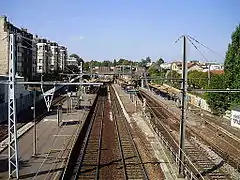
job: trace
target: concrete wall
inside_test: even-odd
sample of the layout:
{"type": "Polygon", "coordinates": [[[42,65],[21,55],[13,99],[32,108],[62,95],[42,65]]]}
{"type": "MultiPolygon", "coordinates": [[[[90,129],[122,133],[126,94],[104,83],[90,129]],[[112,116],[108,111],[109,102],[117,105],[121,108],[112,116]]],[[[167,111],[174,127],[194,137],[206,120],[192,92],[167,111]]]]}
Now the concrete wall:
{"type": "Polygon", "coordinates": [[[8,39],[9,34],[6,27],[5,18],[0,16],[0,74],[6,74],[8,71],[8,54],[9,48],[8,50],[9,46],[9,37],[8,39]]]}

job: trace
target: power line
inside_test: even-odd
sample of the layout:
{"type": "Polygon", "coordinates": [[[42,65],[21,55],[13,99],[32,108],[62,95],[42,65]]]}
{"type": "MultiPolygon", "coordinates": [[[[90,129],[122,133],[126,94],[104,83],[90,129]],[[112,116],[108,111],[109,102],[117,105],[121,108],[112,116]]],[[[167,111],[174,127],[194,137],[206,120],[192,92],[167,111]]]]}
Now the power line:
{"type": "Polygon", "coordinates": [[[187,38],[194,47],[202,56],[205,60],[205,61],[209,62],[208,61],[207,59],[204,55],[192,41],[193,40],[189,39],[188,35],[187,38]]]}
{"type": "Polygon", "coordinates": [[[188,40],[189,38],[193,40],[202,46],[209,50],[213,53],[224,59],[224,57],[217,52],[213,50],[207,46],[200,42],[194,38],[188,35],[187,38],[188,36],[188,40]]]}
{"type": "Polygon", "coordinates": [[[183,35],[179,37],[174,43],[176,43],[185,35],[183,35]]]}

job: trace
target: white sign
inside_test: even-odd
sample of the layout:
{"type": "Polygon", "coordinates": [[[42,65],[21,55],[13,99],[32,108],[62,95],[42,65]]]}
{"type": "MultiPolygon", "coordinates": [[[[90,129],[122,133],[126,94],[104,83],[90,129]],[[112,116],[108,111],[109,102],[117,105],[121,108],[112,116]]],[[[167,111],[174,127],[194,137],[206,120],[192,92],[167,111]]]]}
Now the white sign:
{"type": "Polygon", "coordinates": [[[240,112],[238,111],[236,111],[232,110],[231,121],[231,126],[233,126],[239,128],[240,128],[240,112]]]}

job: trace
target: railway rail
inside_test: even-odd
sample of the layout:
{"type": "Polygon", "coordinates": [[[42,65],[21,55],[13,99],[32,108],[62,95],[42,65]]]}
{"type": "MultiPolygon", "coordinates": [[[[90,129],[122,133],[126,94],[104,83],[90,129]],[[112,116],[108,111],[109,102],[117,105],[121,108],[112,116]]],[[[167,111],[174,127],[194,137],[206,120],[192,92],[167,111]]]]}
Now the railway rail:
{"type": "Polygon", "coordinates": [[[129,128],[130,128],[125,117],[124,117],[120,104],[117,99],[116,95],[111,86],[110,90],[112,99],[111,100],[113,104],[113,115],[117,133],[118,135],[118,140],[119,146],[123,167],[124,175],[124,179],[148,179],[148,176],[135,143],[129,128]]]}
{"type": "MultiPolygon", "coordinates": [[[[192,178],[194,174],[195,179],[229,179],[229,175],[222,171],[220,167],[225,163],[222,161],[217,164],[213,162],[213,160],[207,156],[203,149],[195,142],[193,137],[197,136],[191,128],[187,126],[186,133],[187,137],[185,146],[186,158],[185,165],[186,163],[187,167],[186,175],[192,178]]],[[[160,105],[157,101],[145,92],[141,91],[141,94],[147,99],[147,103],[150,113],[154,114],[156,117],[152,118],[151,123],[155,130],[161,137],[166,144],[173,153],[176,159],[178,155],[179,123],[179,119],[177,118],[167,110],[166,110],[164,106],[160,105]]]]}
{"type": "Polygon", "coordinates": [[[107,89],[106,86],[100,88],[99,93],[98,99],[96,103],[95,109],[91,117],[90,121],[89,126],[82,144],[72,175],[70,179],[74,180],[81,179],[106,179],[106,177],[114,179],[148,179],[148,177],[140,156],[131,134],[127,123],[119,103],[116,97],[114,90],[110,86],[111,103],[111,107],[108,103],[107,89]],[[113,154],[107,154],[106,152],[111,149],[114,151],[114,157],[109,162],[109,158],[105,156],[113,156],[113,154]],[[112,119],[110,120],[109,115],[109,109],[111,109],[112,115],[112,119]],[[110,128],[106,125],[110,122],[111,126],[111,130],[107,129],[110,128]],[[106,138],[108,135],[108,133],[115,137],[106,138]],[[111,139],[112,143],[107,141],[111,139]]]}
{"type": "MultiPolygon", "coordinates": [[[[192,132],[202,140],[216,152],[219,156],[223,158],[225,162],[226,162],[235,168],[239,173],[240,171],[240,142],[239,133],[238,133],[234,130],[231,131],[227,124],[224,128],[222,123],[216,120],[216,117],[211,117],[208,115],[202,114],[201,117],[195,114],[192,115],[196,116],[195,119],[200,119],[204,125],[201,128],[192,126],[188,126],[189,129],[193,130],[192,132]]],[[[180,118],[180,112],[178,115],[179,115],[180,118]]]]}
{"type": "Polygon", "coordinates": [[[101,152],[102,136],[103,122],[104,114],[104,110],[106,98],[106,95],[103,89],[100,89],[100,95],[98,98],[98,100],[96,105],[96,109],[93,116],[91,120],[89,129],[87,132],[85,141],[82,149],[81,150],[77,166],[75,171],[76,173],[74,177],[72,179],[99,179],[100,165],[101,152]]]}

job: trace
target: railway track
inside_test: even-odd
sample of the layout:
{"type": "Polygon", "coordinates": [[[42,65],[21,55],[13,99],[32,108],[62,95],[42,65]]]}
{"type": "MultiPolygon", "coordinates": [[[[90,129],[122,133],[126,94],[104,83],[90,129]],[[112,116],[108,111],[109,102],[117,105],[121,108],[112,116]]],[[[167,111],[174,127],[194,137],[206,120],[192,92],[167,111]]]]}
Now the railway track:
{"type": "Polygon", "coordinates": [[[130,128],[128,123],[126,119],[123,114],[121,107],[114,92],[112,88],[110,90],[112,97],[111,101],[113,105],[112,107],[113,109],[113,115],[116,129],[118,137],[119,148],[120,150],[123,167],[124,175],[124,179],[148,179],[148,175],[147,174],[139,153],[129,128],[130,128]]]}
{"type": "Polygon", "coordinates": [[[104,117],[104,110],[106,98],[106,94],[102,88],[100,91],[100,96],[98,97],[98,101],[96,105],[96,109],[90,123],[90,127],[89,130],[86,135],[86,139],[80,153],[79,162],[77,169],[75,172],[77,172],[74,178],[72,179],[99,179],[100,165],[101,152],[102,138],[103,121],[104,117]]]}
{"type": "MultiPolygon", "coordinates": [[[[206,156],[206,154],[202,148],[194,142],[193,138],[196,134],[187,126],[186,133],[186,137],[188,137],[186,140],[185,149],[186,155],[185,159],[185,163],[187,166],[186,175],[191,178],[200,179],[229,179],[229,176],[220,169],[224,162],[222,161],[217,164],[213,162],[213,160],[206,156]]],[[[161,137],[170,150],[171,150],[176,158],[178,156],[179,124],[179,120],[167,110],[162,106],[154,99],[149,95],[143,92],[141,92],[147,100],[147,104],[151,114],[152,112],[156,117],[152,118],[151,123],[155,130],[161,137]]]]}
{"type": "Polygon", "coordinates": [[[99,94],[93,114],[90,120],[89,126],[82,144],[81,147],[77,162],[74,168],[71,179],[73,180],[82,179],[148,179],[144,166],[142,162],[139,154],[130,132],[128,125],[121,109],[120,105],[112,88],[110,88],[111,100],[111,104],[112,105],[108,104],[107,87],[100,87],[99,94]],[[110,121],[109,113],[110,108],[112,113],[112,117],[110,121]]]}
{"type": "MultiPolygon", "coordinates": [[[[224,159],[224,161],[231,165],[233,167],[239,172],[240,172],[240,142],[239,133],[236,133],[235,129],[234,128],[231,132],[231,128],[228,126],[226,122],[222,123],[216,120],[216,117],[212,117],[212,118],[208,115],[202,114],[204,115],[198,116],[194,113],[195,119],[197,120],[202,119],[200,120],[204,125],[199,128],[199,126],[195,127],[195,126],[188,127],[188,128],[193,130],[192,132],[197,136],[209,146],[211,147],[211,149],[224,159]],[[223,124],[225,124],[225,128],[224,126],[223,124]]],[[[178,115],[179,115],[180,118],[180,112],[178,115]]]]}

